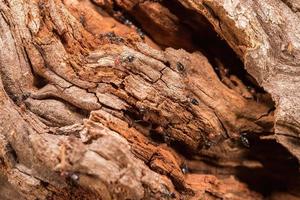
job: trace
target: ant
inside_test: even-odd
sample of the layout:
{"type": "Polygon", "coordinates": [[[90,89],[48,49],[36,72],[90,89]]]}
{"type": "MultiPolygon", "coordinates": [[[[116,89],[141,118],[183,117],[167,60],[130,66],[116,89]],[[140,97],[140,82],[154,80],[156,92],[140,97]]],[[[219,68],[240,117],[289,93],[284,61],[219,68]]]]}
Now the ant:
{"type": "Polygon", "coordinates": [[[184,66],[181,62],[177,62],[176,66],[177,66],[178,71],[183,71],[184,70],[184,66]]]}
{"type": "Polygon", "coordinates": [[[199,105],[199,103],[197,99],[193,98],[191,101],[192,104],[195,105],[199,105]]]}
{"type": "Polygon", "coordinates": [[[109,39],[111,43],[119,43],[124,42],[124,39],[123,38],[118,36],[113,32],[110,32],[104,35],[107,37],[109,38],[107,39],[109,39]]]}
{"type": "Polygon", "coordinates": [[[168,199],[172,198],[172,199],[176,198],[176,194],[175,193],[170,191],[166,188],[165,187],[165,191],[162,195],[163,197],[168,199]]]}
{"type": "Polygon", "coordinates": [[[142,30],[141,28],[136,28],[136,30],[137,34],[141,37],[140,38],[144,40],[145,38],[145,34],[142,30]]]}
{"type": "Polygon", "coordinates": [[[207,140],[205,140],[204,143],[204,147],[205,149],[209,149],[213,144],[211,141],[207,140]]]}
{"type": "Polygon", "coordinates": [[[130,55],[128,56],[122,60],[125,62],[133,62],[135,58],[133,55],[130,55]]]}
{"type": "Polygon", "coordinates": [[[65,177],[67,182],[72,186],[76,186],[79,180],[79,175],[75,173],[64,171],[59,174],[64,177],[65,177]]]}
{"type": "Polygon", "coordinates": [[[187,164],[184,162],[181,167],[181,170],[183,174],[187,174],[189,171],[187,164]]]}
{"type": "Polygon", "coordinates": [[[247,133],[242,133],[240,137],[240,140],[243,145],[248,148],[250,148],[250,143],[247,137],[247,133]]]}
{"type": "Polygon", "coordinates": [[[84,15],[80,15],[79,20],[82,25],[85,26],[86,21],[84,15]]]}
{"type": "Polygon", "coordinates": [[[165,133],[163,133],[163,138],[164,142],[168,145],[171,145],[172,138],[167,134],[165,133]]]}

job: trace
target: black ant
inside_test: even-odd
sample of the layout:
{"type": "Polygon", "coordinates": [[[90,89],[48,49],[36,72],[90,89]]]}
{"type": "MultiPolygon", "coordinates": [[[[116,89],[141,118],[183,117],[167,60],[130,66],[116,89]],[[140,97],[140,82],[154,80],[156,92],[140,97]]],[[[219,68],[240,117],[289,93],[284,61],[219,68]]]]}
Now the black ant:
{"type": "Polygon", "coordinates": [[[164,142],[168,145],[170,145],[172,140],[170,136],[168,134],[164,133],[163,132],[163,136],[164,142]]]}
{"type": "Polygon", "coordinates": [[[204,147],[205,149],[209,149],[213,144],[211,141],[207,140],[205,140],[204,143],[204,147]]]}
{"type": "Polygon", "coordinates": [[[181,170],[183,174],[187,174],[189,171],[187,164],[184,162],[181,167],[181,170]]]}
{"type": "Polygon", "coordinates": [[[82,15],[80,15],[79,20],[82,25],[85,26],[85,21],[86,23],[85,17],[82,15]]]}
{"type": "Polygon", "coordinates": [[[194,105],[199,105],[199,103],[197,99],[193,98],[192,97],[191,103],[194,105]]]}
{"type": "Polygon", "coordinates": [[[77,173],[66,172],[64,175],[66,176],[66,181],[72,186],[76,186],[78,183],[79,179],[79,175],[75,174],[77,173]]]}
{"type": "Polygon", "coordinates": [[[118,36],[113,32],[110,32],[104,35],[107,37],[109,38],[107,39],[109,39],[111,43],[119,43],[124,42],[124,39],[118,36]]]}
{"type": "Polygon", "coordinates": [[[183,71],[184,70],[184,66],[181,62],[177,62],[176,66],[177,66],[178,71],[183,71]]]}
{"type": "Polygon", "coordinates": [[[129,27],[130,27],[134,26],[132,22],[124,16],[122,12],[118,11],[113,11],[114,14],[118,21],[119,21],[123,24],[129,27]]]}
{"type": "Polygon", "coordinates": [[[141,39],[145,39],[145,34],[142,30],[141,28],[136,28],[136,32],[137,32],[141,39]]]}
{"type": "Polygon", "coordinates": [[[176,198],[176,194],[173,192],[171,192],[167,189],[165,189],[165,191],[162,195],[163,197],[168,199],[172,198],[172,199],[176,198]]]}
{"type": "Polygon", "coordinates": [[[135,58],[133,55],[130,55],[128,56],[124,59],[122,60],[125,62],[133,62],[135,58]]]}
{"type": "Polygon", "coordinates": [[[240,140],[243,145],[248,148],[250,148],[250,143],[247,137],[247,134],[246,133],[242,133],[240,137],[240,140]]]}

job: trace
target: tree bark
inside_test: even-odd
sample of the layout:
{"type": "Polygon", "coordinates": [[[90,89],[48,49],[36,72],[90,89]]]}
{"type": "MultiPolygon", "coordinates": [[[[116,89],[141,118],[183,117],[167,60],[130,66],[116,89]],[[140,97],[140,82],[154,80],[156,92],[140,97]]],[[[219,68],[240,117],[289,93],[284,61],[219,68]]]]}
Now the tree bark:
{"type": "Polygon", "coordinates": [[[147,1],[131,0],[33,0],[0,0],[0,104],[0,199],[210,199],[296,199],[300,196],[298,164],[299,160],[300,109],[299,98],[300,31],[299,6],[296,1],[282,1],[272,0],[256,1],[198,0],[147,1]],[[286,188],[281,188],[282,183],[286,184],[286,188]]]}

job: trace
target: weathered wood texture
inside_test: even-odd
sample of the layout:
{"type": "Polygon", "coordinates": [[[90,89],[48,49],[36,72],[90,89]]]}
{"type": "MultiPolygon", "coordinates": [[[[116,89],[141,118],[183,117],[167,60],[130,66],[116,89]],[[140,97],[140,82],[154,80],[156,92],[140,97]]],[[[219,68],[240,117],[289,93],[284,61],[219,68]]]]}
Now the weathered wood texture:
{"type": "Polygon", "coordinates": [[[299,122],[300,120],[300,103],[299,99],[300,95],[300,91],[298,88],[300,85],[300,34],[299,3],[295,1],[277,1],[273,0],[259,1],[225,1],[181,1],[188,9],[194,9],[205,16],[210,21],[214,28],[228,43],[242,59],[246,69],[258,82],[263,88],[271,94],[276,104],[275,119],[275,137],[278,142],[284,146],[300,160],[299,136],[300,128],[299,122]]]}
{"type": "MultiPolygon", "coordinates": [[[[266,91],[270,93],[276,104],[275,125],[275,129],[276,139],[296,156],[300,158],[298,145],[294,145],[298,141],[299,127],[299,90],[297,89],[300,84],[299,77],[299,48],[300,44],[299,11],[299,3],[296,1],[278,1],[274,0],[258,1],[253,0],[249,1],[244,1],[236,0],[232,1],[222,0],[218,1],[204,0],[178,0],[189,12],[194,11],[190,15],[191,21],[194,22],[195,14],[200,22],[192,24],[187,22],[183,25],[187,25],[186,31],[193,28],[197,30],[197,26],[202,25],[206,25],[203,19],[203,15],[213,27],[213,28],[232,48],[244,63],[246,69],[266,91]]],[[[168,4],[176,3],[176,1],[172,1],[165,6],[150,1],[142,2],[138,1],[116,1],[118,5],[137,16],[141,13],[145,14],[147,10],[151,10],[149,17],[156,31],[160,27],[170,27],[162,34],[171,34],[180,33],[180,36],[174,36],[168,35],[168,40],[159,41],[160,35],[152,34],[159,44],[177,46],[183,35],[179,31],[183,27],[180,16],[177,17],[171,14],[172,9],[168,10],[168,4]],[[161,24],[154,22],[158,19],[161,24]]],[[[185,38],[185,45],[192,47],[193,41],[185,38]]],[[[199,37],[208,38],[207,33],[200,33],[199,37]]],[[[184,37],[192,33],[183,33],[184,37]]],[[[145,24],[146,30],[149,24],[145,24]]]]}
{"type": "MultiPolygon", "coordinates": [[[[299,77],[299,22],[297,3],[290,1],[285,4],[274,0],[258,1],[174,1],[176,6],[171,7],[169,2],[135,1],[102,1],[52,0],[46,1],[0,0],[0,72],[1,76],[0,93],[1,108],[0,113],[0,167],[1,171],[0,182],[6,187],[0,187],[3,199],[16,199],[6,195],[10,192],[17,193],[25,199],[130,199],[262,199],[261,195],[252,190],[231,175],[237,175],[237,171],[227,170],[233,166],[260,167],[260,161],[243,162],[245,150],[233,142],[244,133],[271,139],[275,138],[299,159],[297,140],[299,132],[299,77]],[[246,69],[266,91],[270,93],[276,104],[276,111],[269,95],[254,88],[249,89],[238,76],[227,74],[225,64],[218,61],[217,74],[212,65],[193,40],[195,34],[202,38],[202,42],[214,40],[213,30],[223,37],[244,63],[246,69]],[[213,167],[200,159],[210,157],[221,158],[217,165],[223,166],[225,176],[212,171],[213,167]],[[140,29],[115,11],[116,7],[130,14],[151,37],[145,36],[140,29]],[[187,175],[186,165],[195,172],[187,175]],[[188,14],[178,14],[178,9],[188,14]]],[[[248,140],[242,136],[241,140],[247,145],[248,140]]]]}

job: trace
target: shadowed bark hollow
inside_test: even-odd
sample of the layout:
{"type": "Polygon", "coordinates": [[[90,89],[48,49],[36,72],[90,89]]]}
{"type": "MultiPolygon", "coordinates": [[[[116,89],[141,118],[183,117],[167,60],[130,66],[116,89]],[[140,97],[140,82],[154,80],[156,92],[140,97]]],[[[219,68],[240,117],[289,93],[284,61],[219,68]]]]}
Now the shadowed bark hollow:
{"type": "Polygon", "coordinates": [[[0,0],[0,152],[0,199],[104,199],[263,199],[300,199],[300,181],[298,165],[300,157],[299,139],[300,129],[299,79],[300,51],[299,2],[290,0],[234,1],[220,0],[171,0],[151,1],[129,0],[0,0]]]}

